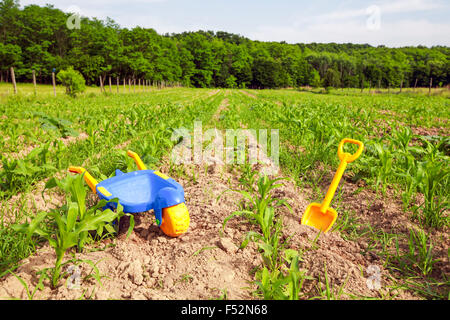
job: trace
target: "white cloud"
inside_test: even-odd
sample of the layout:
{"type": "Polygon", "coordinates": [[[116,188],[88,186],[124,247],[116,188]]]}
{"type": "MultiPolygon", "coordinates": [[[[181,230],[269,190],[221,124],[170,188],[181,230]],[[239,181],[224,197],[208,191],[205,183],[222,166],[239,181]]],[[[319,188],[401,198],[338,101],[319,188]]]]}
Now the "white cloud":
{"type": "Polygon", "coordinates": [[[417,45],[449,45],[450,23],[430,21],[424,18],[415,20],[405,18],[400,19],[398,15],[402,13],[406,13],[442,10],[449,7],[440,2],[420,0],[401,0],[389,1],[383,0],[371,4],[367,7],[336,10],[315,15],[297,15],[294,21],[283,26],[271,25],[259,26],[256,31],[248,33],[248,37],[263,41],[286,41],[292,43],[328,42],[347,43],[368,43],[372,45],[402,46],[417,45]]]}
{"type": "Polygon", "coordinates": [[[432,1],[418,0],[395,0],[393,1],[382,1],[370,3],[365,7],[350,9],[337,10],[321,14],[309,16],[297,16],[297,20],[303,23],[324,23],[336,20],[345,20],[359,18],[368,16],[370,14],[367,9],[374,7],[379,8],[381,14],[389,14],[415,12],[421,12],[430,10],[434,10],[445,7],[442,3],[431,0],[432,1]]]}
{"type": "MultiPolygon", "coordinates": [[[[261,20],[260,15],[249,15],[249,21],[241,22],[227,16],[222,12],[197,11],[173,18],[172,12],[185,12],[190,4],[187,0],[182,4],[169,0],[59,0],[55,6],[65,11],[71,6],[77,6],[82,16],[95,17],[100,19],[111,18],[123,27],[141,26],[154,28],[158,33],[204,30],[220,30],[239,33],[252,39],[266,41],[286,41],[291,43],[310,42],[368,43],[374,45],[400,46],[411,45],[449,45],[450,22],[442,18],[444,13],[449,12],[450,4],[447,0],[369,0],[366,7],[362,1],[352,0],[341,2],[336,10],[316,12],[321,8],[331,7],[319,1],[309,6],[305,6],[299,14],[295,15],[295,10],[279,9],[286,10],[286,17],[284,21],[270,23],[270,19],[261,20]],[[379,20],[375,14],[369,8],[379,9],[379,20]],[[441,15],[441,20],[433,18],[441,15]],[[161,6],[164,2],[168,5],[161,6]]],[[[42,5],[53,0],[20,0],[22,6],[32,3],[42,5]]],[[[261,16],[271,16],[267,12],[261,11],[261,16]]],[[[230,2],[230,6],[234,6],[234,2],[230,2]]]]}
{"type": "Polygon", "coordinates": [[[381,11],[384,13],[398,13],[405,12],[422,11],[433,10],[438,9],[444,6],[439,2],[434,1],[414,0],[397,0],[395,1],[391,1],[383,3],[380,6],[381,11]]]}
{"type": "Polygon", "coordinates": [[[318,24],[306,25],[302,28],[298,26],[288,26],[284,27],[270,26],[261,27],[255,32],[249,34],[250,37],[262,41],[286,41],[290,43],[312,43],[310,42],[325,43],[333,42],[340,43],[367,43],[373,45],[384,45],[393,47],[425,45],[427,46],[438,45],[450,45],[448,34],[450,34],[450,25],[441,23],[433,23],[426,20],[405,20],[386,23],[381,23],[380,30],[369,30],[364,23],[352,21],[322,23],[318,24]]]}

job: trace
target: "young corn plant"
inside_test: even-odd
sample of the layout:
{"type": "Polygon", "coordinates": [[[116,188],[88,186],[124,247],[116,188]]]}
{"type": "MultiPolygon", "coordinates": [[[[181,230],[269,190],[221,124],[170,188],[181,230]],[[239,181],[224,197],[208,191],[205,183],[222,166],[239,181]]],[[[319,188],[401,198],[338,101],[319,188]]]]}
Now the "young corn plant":
{"type": "MultiPolygon", "coordinates": [[[[31,222],[12,226],[12,228],[16,231],[25,233],[30,239],[34,234],[47,240],[54,249],[56,254],[56,259],[52,274],[52,286],[56,288],[61,277],[61,271],[63,264],[63,259],[66,252],[72,248],[77,247],[80,251],[83,248],[90,232],[95,231],[97,235],[101,236],[104,232],[109,233],[117,232],[110,223],[119,219],[124,216],[123,207],[119,204],[117,199],[110,200],[117,203],[117,208],[116,212],[109,209],[101,210],[108,203],[105,199],[101,201],[95,206],[86,210],[85,201],[86,192],[83,183],[83,177],[81,175],[73,177],[69,176],[60,184],[67,190],[70,190],[71,194],[67,200],[67,204],[60,209],[49,212],[39,212],[31,222]]],[[[130,226],[128,230],[128,236],[134,226],[134,219],[130,214],[130,226]]]]}
{"type": "Polygon", "coordinates": [[[68,120],[64,119],[56,118],[41,112],[32,112],[32,115],[37,117],[42,126],[43,130],[54,130],[58,131],[60,135],[64,138],[71,136],[77,137],[79,134],[78,132],[71,128],[72,123],[68,120]]]}
{"type": "Polygon", "coordinates": [[[250,203],[249,209],[237,211],[225,218],[223,224],[223,229],[230,219],[237,216],[245,216],[251,223],[255,223],[260,227],[261,233],[249,231],[240,247],[245,248],[250,241],[257,241],[261,250],[264,252],[263,257],[267,262],[271,269],[276,269],[280,262],[280,249],[282,246],[279,242],[281,233],[282,225],[281,219],[275,219],[275,208],[283,205],[292,210],[284,199],[273,198],[272,191],[282,185],[275,183],[285,178],[270,179],[266,176],[262,176],[258,181],[256,190],[254,192],[241,190],[232,190],[244,196],[250,203]]]}
{"type": "Polygon", "coordinates": [[[414,161],[405,169],[407,170],[396,175],[404,179],[405,188],[401,196],[402,197],[403,207],[404,210],[407,210],[415,193],[417,192],[418,187],[422,185],[424,179],[426,174],[422,165],[414,161]]]}
{"type": "Polygon", "coordinates": [[[408,260],[413,264],[417,266],[423,275],[426,275],[432,272],[433,268],[433,264],[437,261],[433,259],[433,255],[432,251],[434,247],[429,238],[423,230],[415,231],[410,229],[410,233],[408,243],[409,251],[407,255],[408,260]]]}
{"type": "Polygon", "coordinates": [[[241,248],[245,248],[251,240],[252,241],[257,242],[259,250],[261,251],[263,260],[265,265],[269,267],[270,270],[276,270],[280,266],[282,262],[281,251],[284,249],[285,245],[284,243],[280,243],[280,239],[282,234],[282,222],[281,218],[278,218],[275,223],[273,220],[274,212],[273,214],[274,209],[270,207],[266,209],[270,212],[266,214],[267,219],[262,222],[266,225],[262,229],[271,229],[268,231],[266,231],[266,236],[262,235],[259,233],[251,231],[247,233],[240,247],[241,248]]]}
{"type": "Polygon", "coordinates": [[[393,156],[391,151],[380,143],[373,143],[373,146],[376,151],[379,160],[376,166],[371,169],[375,171],[374,172],[376,177],[376,189],[378,190],[381,183],[383,193],[385,192],[388,180],[392,172],[393,166],[393,156]]]}
{"type": "Polygon", "coordinates": [[[391,262],[392,268],[395,270],[406,272],[415,276],[419,274],[422,276],[428,276],[433,270],[433,265],[438,261],[433,258],[433,245],[430,239],[423,230],[414,231],[411,228],[408,239],[408,251],[404,253],[400,251],[398,239],[395,239],[395,244],[396,254],[391,256],[391,262]]]}
{"type": "Polygon", "coordinates": [[[449,225],[450,217],[445,215],[445,212],[450,208],[450,204],[448,199],[449,185],[450,171],[448,168],[448,164],[444,162],[426,162],[424,165],[424,175],[423,182],[418,186],[419,190],[423,193],[425,200],[422,206],[422,214],[419,218],[423,224],[432,227],[439,228],[443,226],[449,225]]]}
{"type": "Polygon", "coordinates": [[[261,227],[264,238],[268,240],[270,228],[272,224],[274,215],[274,211],[268,208],[272,207],[275,208],[283,205],[291,209],[287,202],[283,199],[273,198],[271,191],[283,185],[275,183],[278,181],[287,179],[285,178],[270,179],[266,176],[262,176],[258,181],[256,190],[252,191],[238,190],[230,190],[239,193],[250,203],[249,209],[234,212],[224,220],[223,227],[232,218],[236,216],[246,216],[252,223],[256,223],[261,227]]]}
{"type": "Polygon", "coordinates": [[[303,287],[304,280],[312,280],[314,279],[306,275],[306,270],[300,270],[298,264],[301,257],[299,255],[296,251],[288,249],[284,251],[283,259],[286,263],[284,270],[280,268],[271,271],[265,265],[256,275],[257,295],[261,296],[266,300],[298,300],[301,296],[301,290],[303,287]]]}
{"type": "Polygon", "coordinates": [[[329,280],[327,270],[326,263],[324,263],[324,272],[325,288],[322,288],[321,284],[322,284],[321,280],[319,275],[319,281],[316,287],[317,290],[320,296],[314,297],[311,299],[332,300],[340,300],[342,295],[344,294],[344,288],[347,282],[349,277],[347,277],[343,284],[336,290],[337,289],[334,289],[329,280]]]}

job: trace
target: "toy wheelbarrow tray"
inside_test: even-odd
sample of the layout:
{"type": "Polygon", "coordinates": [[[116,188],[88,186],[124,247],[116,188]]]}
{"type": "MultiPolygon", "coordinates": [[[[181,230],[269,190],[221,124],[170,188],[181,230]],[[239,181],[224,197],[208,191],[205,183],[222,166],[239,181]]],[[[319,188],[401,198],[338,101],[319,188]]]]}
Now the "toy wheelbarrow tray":
{"type": "MultiPolygon", "coordinates": [[[[125,213],[131,213],[144,212],[153,209],[158,225],[165,234],[172,237],[176,237],[186,232],[189,226],[189,214],[185,203],[184,194],[184,190],[180,184],[158,171],[148,170],[137,154],[129,150],[127,154],[135,160],[139,170],[127,173],[124,173],[117,169],[114,177],[98,182],[83,168],[79,167],[70,167],[69,171],[75,173],[84,174],[84,179],[94,193],[98,195],[100,199],[111,200],[117,197],[125,213]]],[[[117,204],[112,202],[106,205],[113,209],[117,204]]]]}

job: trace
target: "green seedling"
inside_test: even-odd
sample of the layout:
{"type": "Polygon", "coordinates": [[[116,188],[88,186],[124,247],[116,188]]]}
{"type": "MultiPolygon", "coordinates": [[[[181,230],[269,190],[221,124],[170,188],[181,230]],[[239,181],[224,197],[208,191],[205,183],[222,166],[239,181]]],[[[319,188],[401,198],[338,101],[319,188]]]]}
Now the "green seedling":
{"type": "MultiPolygon", "coordinates": [[[[104,199],[95,206],[86,210],[85,201],[86,191],[83,184],[82,175],[74,177],[69,176],[63,183],[66,190],[71,190],[71,196],[64,207],[59,210],[54,210],[50,212],[39,212],[31,222],[12,226],[12,228],[16,231],[25,233],[29,239],[34,235],[45,238],[55,250],[56,256],[55,266],[53,270],[52,281],[52,286],[56,287],[61,277],[61,270],[65,253],[71,248],[76,247],[81,251],[88,237],[88,232],[94,231],[101,236],[104,232],[113,233],[117,232],[110,223],[119,219],[124,216],[123,207],[119,204],[117,199],[110,200],[117,203],[117,208],[116,212],[109,209],[103,211],[99,209],[103,207],[108,203],[104,199]],[[41,226],[46,219],[51,227],[41,226]]],[[[133,230],[134,224],[130,222],[130,226],[128,234],[133,230]]]]}
{"type": "Polygon", "coordinates": [[[192,256],[196,256],[203,252],[203,251],[208,250],[217,249],[217,246],[211,246],[209,247],[204,247],[198,250],[192,254],[192,256]]]}
{"type": "Polygon", "coordinates": [[[431,241],[424,231],[422,230],[415,231],[411,229],[408,242],[408,246],[409,252],[407,253],[407,257],[412,264],[419,268],[419,269],[424,276],[432,272],[433,266],[437,261],[433,259],[433,245],[431,241]]]}
{"type": "Polygon", "coordinates": [[[314,299],[339,300],[344,293],[344,288],[348,280],[350,275],[348,276],[347,277],[343,284],[339,287],[337,291],[333,288],[329,280],[325,261],[324,263],[324,272],[325,284],[325,288],[323,288],[322,289],[320,275],[319,278],[319,282],[316,286],[319,296],[311,298],[314,299]]]}

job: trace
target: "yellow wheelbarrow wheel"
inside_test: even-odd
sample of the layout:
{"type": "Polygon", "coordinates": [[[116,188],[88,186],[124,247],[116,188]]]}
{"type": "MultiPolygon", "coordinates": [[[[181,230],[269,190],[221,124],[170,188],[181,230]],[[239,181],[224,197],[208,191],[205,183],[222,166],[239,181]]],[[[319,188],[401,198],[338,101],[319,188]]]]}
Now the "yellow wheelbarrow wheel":
{"type": "Polygon", "coordinates": [[[171,237],[177,237],[183,234],[188,230],[189,226],[190,219],[188,211],[185,202],[177,205],[163,209],[162,214],[162,222],[160,227],[163,232],[167,235],[171,237]]]}

